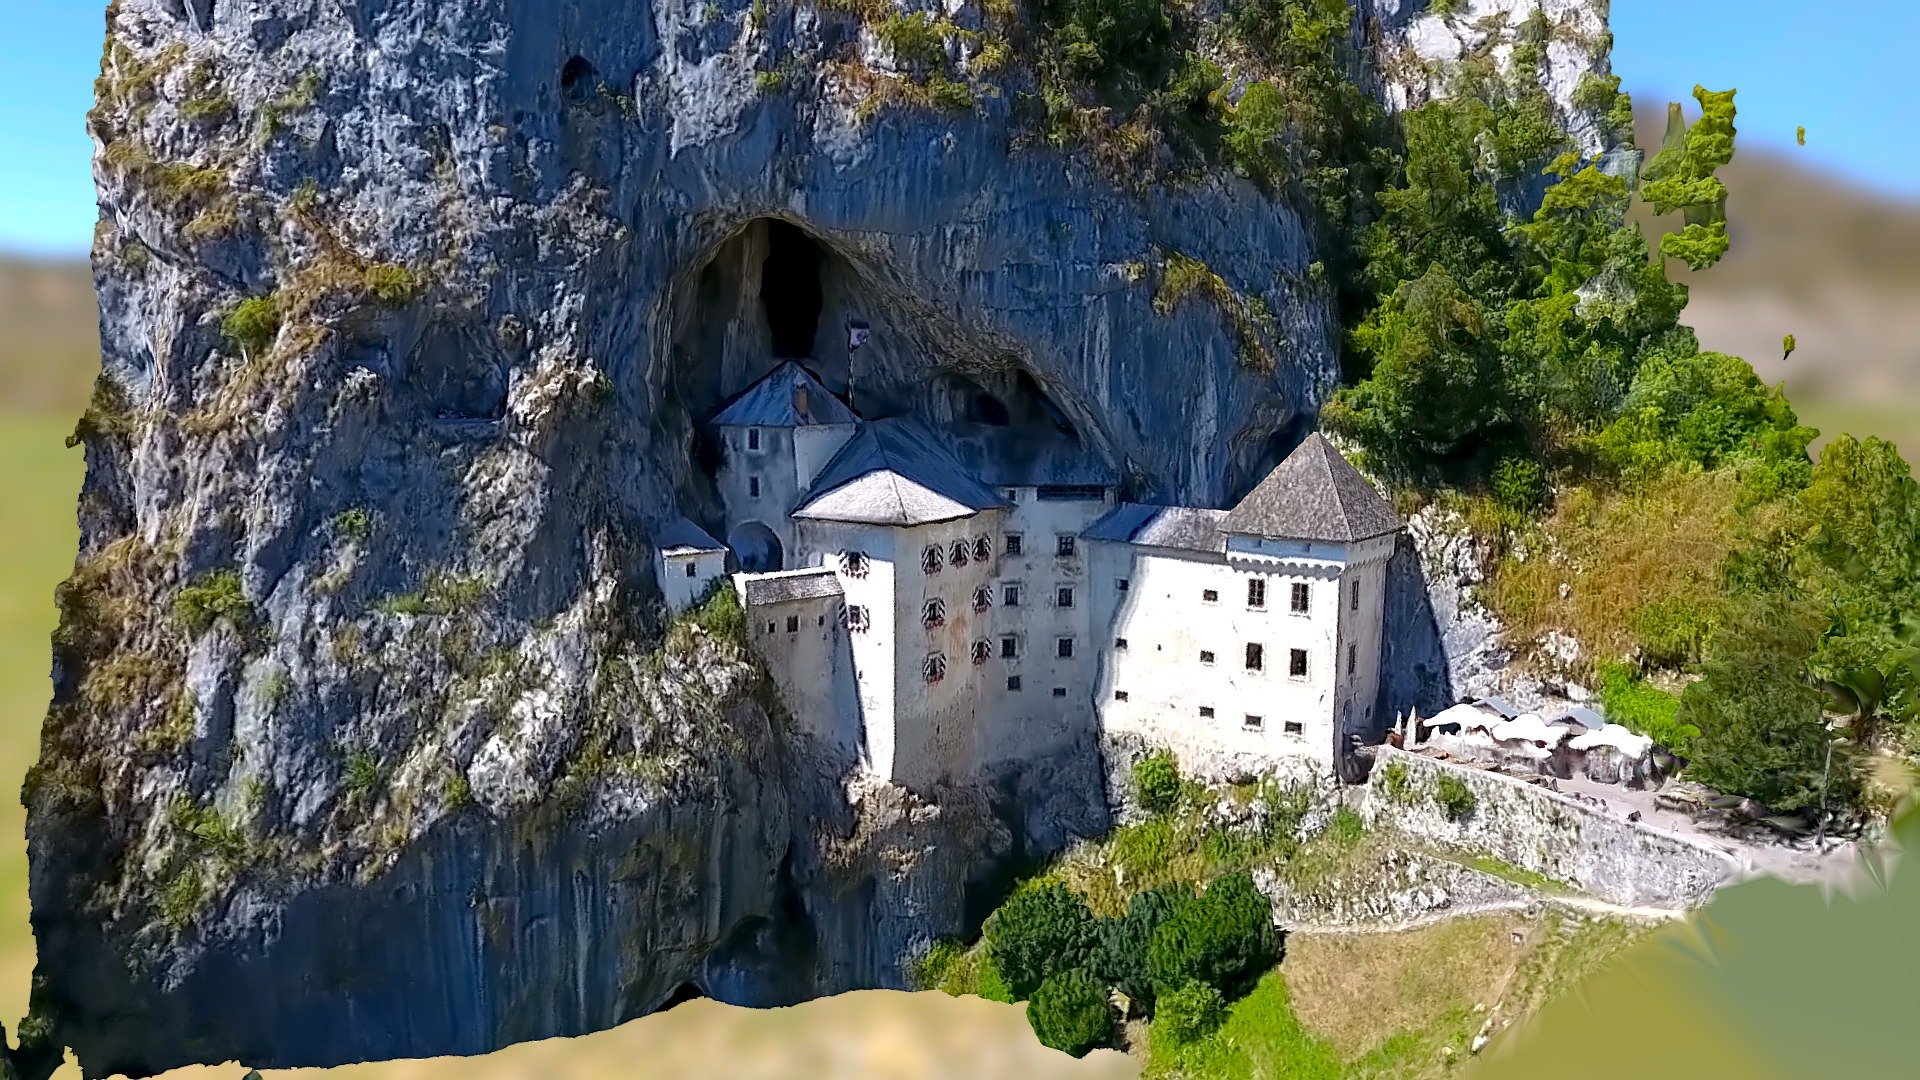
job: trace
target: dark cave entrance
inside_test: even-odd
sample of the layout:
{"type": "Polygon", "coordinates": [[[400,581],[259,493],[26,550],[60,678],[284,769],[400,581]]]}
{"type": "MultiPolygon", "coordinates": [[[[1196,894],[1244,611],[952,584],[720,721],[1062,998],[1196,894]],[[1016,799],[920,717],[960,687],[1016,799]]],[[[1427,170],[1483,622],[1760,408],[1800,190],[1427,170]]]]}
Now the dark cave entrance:
{"type": "Polygon", "coordinates": [[[783,220],[772,219],[767,222],[768,253],[762,265],[761,300],[771,335],[772,355],[777,359],[807,359],[813,354],[823,302],[821,279],[822,252],[816,242],[801,228],[783,220]]]}
{"type": "Polygon", "coordinates": [[[686,1003],[707,998],[706,994],[692,982],[685,982],[675,989],[671,995],[662,1003],[657,1011],[663,1013],[686,1003]]]}

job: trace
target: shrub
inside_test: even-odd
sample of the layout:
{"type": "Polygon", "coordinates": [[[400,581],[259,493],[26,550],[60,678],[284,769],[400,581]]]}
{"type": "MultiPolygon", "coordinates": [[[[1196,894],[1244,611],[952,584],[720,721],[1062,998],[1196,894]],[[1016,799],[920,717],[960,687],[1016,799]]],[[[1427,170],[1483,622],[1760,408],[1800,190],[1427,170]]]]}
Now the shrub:
{"type": "Polygon", "coordinates": [[[1539,514],[1548,504],[1548,490],[1543,469],[1538,461],[1526,457],[1510,456],[1500,460],[1494,471],[1491,483],[1493,500],[1511,524],[1518,524],[1539,514]]]}
{"type": "Polygon", "coordinates": [[[926,86],[929,102],[939,108],[957,112],[970,110],[974,107],[975,99],[973,91],[967,83],[936,74],[928,79],[926,86]]]}
{"type": "Polygon", "coordinates": [[[377,264],[367,268],[363,274],[363,285],[370,296],[381,305],[389,307],[403,306],[417,296],[421,288],[421,283],[415,274],[406,267],[395,264],[377,264]]]}
{"type": "Polygon", "coordinates": [[[1366,834],[1366,824],[1357,811],[1347,806],[1341,806],[1334,812],[1329,821],[1326,832],[1341,849],[1350,850],[1359,844],[1366,834]]]}
{"type": "Polygon", "coordinates": [[[372,523],[371,517],[366,510],[355,507],[344,510],[335,516],[332,523],[335,532],[340,536],[354,542],[364,541],[370,534],[372,523]]]}
{"type": "Polygon", "coordinates": [[[1404,806],[1409,805],[1418,799],[1408,770],[1404,763],[1399,761],[1391,761],[1382,772],[1381,787],[1384,795],[1393,803],[1404,806]]]}
{"type": "Polygon", "coordinates": [[[895,11],[874,30],[875,36],[887,49],[897,63],[922,70],[927,70],[944,65],[946,58],[942,27],[926,12],[903,14],[895,11]]]}
{"type": "Polygon", "coordinates": [[[1189,981],[1165,993],[1160,997],[1152,1028],[1153,1043],[1156,1047],[1179,1048],[1193,1043],[1211,1033],[1219,1024],[1223,1016],[1224,1002],[1218,990],[1204,983],[1189,981]]]}
{"type": "Polygon", "coordinates": [[[458,811],[471,803],[471,790],[469,781],[463,772],[456,770],[449,773],[442,784],[441,797],[444,808],[449,812],[458,811]]]}
{"type": "Polygon", "coordinates": [[[1164,0],[1046,0],[1042,6],[1042,19],[1053,32],[1071,69],[1087,78],[1104,78],[1124,69],[1149,77],[1165,68],[1174,32],[1164,0]]]}
{"type": "Polygon", "coordinates": [[[1108,983],[1127,995],[1150,1013],[1154,1007],[1155,989],[1147,958],[1153,935],[1172,917],[1194,901],[1193,890],[1185,884],[1175,883],[1136,893],[1131,899],[1126,916],[1100,920],[1098,927],[1098,953],[1094,970],[1108,983]]]}
{"type": "Polygon", "coordinates": [[[985,930],[986,950],[1016,999],[1028,998],[1047,977],[1074,968],[1088,967],[1098,946],[1096,921],[1084,899],[1057,881],[1022,887],[988,920],[985,930]]]}
{"type": "Polygon", "coordinates": [[[381,781],[381,771],[377,761],[372,754],[364,750],[354,750],[346,757],[344,786],[349,795],[364,795],[374,793],[381,781]]]}
{"type": "Polygon", "coordinates": [[[197,636],[203,633],[219,619],[226,618],[238,623],[244,622],[251,611],[251,605],[244,595],[239,575],[236,570],[226,569],[206,574],[180,591],[173,603],[174,614],[192,635],[197,636]]]}
{"type": "Polygon", "coordinates": [[[281,322],[280,308],[277,296],[271,295],[251,297],[237,303],[221,320],[221,332],[229,342],[249,356],[260,354],[271,345],[279,330],[281,322]]]}
{"type": "Polygon", "coordinates": [[[1456,822],[1466,821],[1477,809],[1477,797],[1462,779],[1449,773],[1444,773],[1437,779],[1434,790],[1434,799],[1447,817],[1456,822]]]}
{"type": "Polygon", "coordinates": [[[1181,797],[1182,781],[1176,760],[1170,752],[1159,749],[1138,760],[1133,766],[1132,777],[1135,796],[1141,807],[1151,813],[1165,813],[1177,808],[1181,797]]]}
{"type": "Polygon", "coordinates": [[[1036,989],[1028,1006],[1028,1019],[1041,1044],[1078,1057],[1109,1039],[1112,1025],[1106,990],[1095,977],[1083,969],[1076,968],[1049,977],[1036,989]]]}
{"type": "Polygon", "coordinates": [[[1253,883],[1250,874],[1239,872],[1216,879],[1198,899],[1177,911],[1154,933],[1148,949],[1148,968],[1158,987],[1178,987],[1191,980],[1203,982],[1231,997],[1275,962],[1279,945],[1273,925],[1271,904],[1253,883]]]}

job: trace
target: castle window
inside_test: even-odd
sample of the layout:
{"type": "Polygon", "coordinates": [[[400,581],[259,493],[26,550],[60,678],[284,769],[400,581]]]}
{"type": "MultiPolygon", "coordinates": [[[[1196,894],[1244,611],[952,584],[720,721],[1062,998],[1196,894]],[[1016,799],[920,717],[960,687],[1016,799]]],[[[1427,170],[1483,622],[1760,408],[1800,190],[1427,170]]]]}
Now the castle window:
{"type": "Polygon", "coordinates": [[[1003,605],[1007,607],[1019,607],[1021,603],[1021,587],[1016,584],[1011,584],[1004,587],[1003,592],[1003,605]]]}
{"type": "Polygon", "coordinates": [[[1003,539],[1003,547],[1005,555],[1018,556],[1023,553],[1023,538],[1021,533],[1007,533],[1003,539]]]}
{"type": "Polygon", "coordinates": [[[826,620],[825,615],[817,616],[816,623],[817,627],[824,627],[826,620]]]}
{"type": "Polygon", "coordinates": [[[1303,723],[1296,721],[1286,721],[1283,725],[1284,734],[1295,736],[1303,735],[1303,723]]]}
{"type": "Polygon", "coordinates": [[[761,430],[757,428],[749,428],[747,436],[747,448],[750,450],[757,450],[761,449],[761,430]]]}
{"type": "Polygon", "coordinates": [[[1056,594],[1056,606],[1062,608],[1072,608],[1074,604],[1074,596],[1073,589],[1069,586],[1058,587],[1056,594]]]}
{"type": "Polygon", "coordinates": [[[975,539],[973,546],[973,554],[976,561],[985,561],[991,558],[992,552],[992,543],[990,538],[984,535],[975,539]]]}
{"type": "Polygon", "coordinates": [[[1290,649],[1289,660],[1289,676],[1295,678],[1305,678],[1308,673],[1308,661],[1306,649],[1290,649]]]}
{"type": "Polygon", "coordinates": [[[923,662],[923,676],[926,682],[931,683],[939,682],[944,678],[946,671],[946,660],[942,654],[929,654],[923,662]]]}
{"type": "Polygon", "coordinates": [[[767,624],[767,633],[771,634],[777,632],[777,624],[770,620],[767,624]]]}
{"type": "Polygon", "coordinates": [[[946,611],[944,601],[938,597],[926,601],[923,607],[923,625],[929,629],[945,625],[945,615],[946,611]]]}
{"type": "Polygon", "coordinates": [[[1198,711],[1201,718],[1212,718],[1216,715],[1214,708],[1210,706],[1200,706],[1198,711]]]}
{"type": "Polygon", "coordinates": [[[1202,650],[1199,654],[1200,663],[1212,665],[1215,661],[1215,655],[1213,651],[1207,650],[1202,650]]]}
{"type": "Polygon", "coordinates": [[[1306,583],[1295,582],[1291,587],[1291,611],[1296,614],[1304,614],[1309,611],[1310,603],[1310,586],[1306,583]]]}
{"type": "Polygon", "coordinates": [[[749,477],[749,491],[750,497],[759,497],[761,493],[761,482],[759,477],[749,477]]]}
{"type": "Polygon", "coordinates": [[[970,549],[967,541],[962,540],[953,542],[950,550],[949,563],[955,567],[962,567],[968,565],[970,549]]]}
{"type": "Polygon", "coordinates": [[[1074,655],[1074,639],[1070,637],[1057,638],[1057,657],[1061,659],[1072,659],[1074,655]]]}
{"type": "Polygon", "coordinates": [[[1022,688],[1022,676],[1014,675],[1016,676],[1009,676],[1006,681],[1006,689],[1011,692],[1019,692],[1022,688]]]}
{"type": "Polygon", "coordinates": [[[1203,602],[1208,603],[1217,603],[1219,599],[1218,591],[1213,589],[1204,589],[1202,595],[1203,602]]]}
{"type": "Polygon", "coordinates": [[[1360,582],[1356,579],[1351,583],[1350,590],[1350,610],[1358,611],[1360,603],[1360,582]]]}
{"type": "Polygon", "coordinates": [[[1018,642],[1015,636],[1005,636],[1000,639],[1000,657],[1010,659],[1018,658],[1018,642]]]}
{"type": "Polygon", "coordinates": [[[1264,671],[1264,649],[1262,644],[1256,643],[1250,643],[1246,645],[1245,658],[1245,668],[1250,671],[1264,671]]]}
{"type": "Polygon", "coordinates": [[[991,657],[991,647],[988,641],[980,640],[973,643],[971,650],[971,658],[974,665],[983,665],[988,662],[991,657]]]}
{"type": "Polygon", "coordinates": [[[693,578],[697,576],[697,565],[690,561],[685,565],[685,576],[689,578],[693,578]]]}
{"type": "Polygon", "coordinates": [[[1076,538],[1071,535],[1058,535],[1056,539],[1056,556],[1064,558],[1073,557],[1076,553],[1076,538]]]}
{"type": "Polygon", "coordinates": [[[858,578],[865,577],[869,569],[869,561],[867,556],[863,551],[850,550],[842,553],[841,557],[843,572],[850,577],[858,578]]]}
{"type": "Polygon", "coordinates": [[[1255,731],[1263,730],[1264,724],[1263,717],[1256,715],[1248,714],[1244,716],[1243,723],[1244,728],[1255,731]]]}
{"type": "Polygon", "coordinates": [[[863,606],[851,605],[844,610],[845,624],[848,630],[854,632],[863,632],[869,628],[869,618],[867,609],[863,606]]]}
{"type": "Polygon", "coordinates": [[[1249,608],[1256,609],[1263,609],[1266,604],[1266,582],[1262,579],[1253,579],[1248,582],[1248,596],[1247,603],[1249,608]]]}
{"type": "Polygon", "coordinates": [[[1351,677],[1355,675],[1357,666],[1357,646],[1353,644],[1349,644],[1347,652],[1346,674],[1351,677]]]}
{"type": "Polygon", "coordinates": [[[938,546],[929,546],[923,553],[922,566],[924,574],[933,575],[937,574],[941,571],[943,564],[943,552],[938,546]]]}
{"type": "Polygon", "coordinates": [[[973,607],[975,611],[984,611],[992,606],[992,590],[987,587],[982,587],[975,590],[973,598],[973,607]]]}
{"type": "Polygon", "coordinates": [[[1128,591],[1130,586],[1129,580],[1124,578],[1116,579],[1116,591],[1123,593],[1128,591]]]}
{"type": "Polygon", "coordinates": [[[796,615],[789,615],[787,618],[787,633],[792,634],[799,633],[800,629],[800,616],[796,615]]]}
{"type": "Polygon", "coordinates": [[[1052,696],[1056,698],[1065,698],[1067,695],[1067,689],[1063,687],[1055,687],[1052,691],[1052,696]]]}
{"type": "Polygon", "coordinates": [[[1116,651],[1126,651],[1128,648],[1128,640],[1124,637],[1115,639],[1114,647],[1116,651]]]}
{"type": "Polygon", "coordinates": [[[1129,692],[1122,690],[1116,690],[1114,693],[1114,700],[1120,702],[1127,702],[1129,699],[1129,692]]]}

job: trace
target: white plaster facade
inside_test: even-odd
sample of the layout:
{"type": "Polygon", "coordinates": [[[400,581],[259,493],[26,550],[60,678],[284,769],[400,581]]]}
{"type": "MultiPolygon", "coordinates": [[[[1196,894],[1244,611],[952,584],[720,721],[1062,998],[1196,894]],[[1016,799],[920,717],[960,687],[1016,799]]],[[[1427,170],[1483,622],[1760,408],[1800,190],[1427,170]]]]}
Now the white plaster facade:
{"type": "Polygon", "coordinates": [[[655,570],[669,611],[677,614],[699,603],[709,592],[717,581],[726,576],[728,548],[683,518],[669,524],[656,535],[655,570]]]}
{"type": "Polygon", "coordinates": [[[981,484],[929,431],[908,420],[830,423],[846,406],[822,407],[818,385],[796,365],[785,365],[744,393],[720,418],[768,423],[714,423],[726,452],[718,483],[736,558],[747,562],[748,526],[764,526],[779,539],[785,571],[738,574],[751,632],[801,726],[878,776],[917,790],[1048,754],[1104,730],[1137,734],[1177,752],[1301,757],[1336,769],[1353,735],[1371,735],[1379,684],[1386,569],[1400,523],[1364,480],[1316,434],[1232,511],[1118,504],[1116,482],[981,484]],[[810,409],[784,410],[789,396],[812,400],[810,409]]]}

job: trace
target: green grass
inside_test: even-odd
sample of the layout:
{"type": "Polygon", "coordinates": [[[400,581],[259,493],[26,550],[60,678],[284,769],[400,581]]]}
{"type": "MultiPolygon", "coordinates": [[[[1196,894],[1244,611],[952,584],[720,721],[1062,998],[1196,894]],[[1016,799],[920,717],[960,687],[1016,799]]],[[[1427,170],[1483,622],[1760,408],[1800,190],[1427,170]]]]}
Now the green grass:
{"type": "Polygon", "coordinates": [[[63,447],[72,415],[28,416],[0,414],[0,501],[9,522],[5,577],[0,579],[0,773],[6,795],[0,798],[0,1016],[10,1020],[25,1015],[33,954],[28,915],[24,811],[16,794],[27,766],[37,757],[38,732],[50,698],[48,641],[57,617],[53,601],[53,586],[70,573],[78,541],[74,506],[83,467],[82,451],[63,447]]]}
{"type": "Polygon", "coordinates": [[[1214,1033],[1179,1050],[1150,1052],[1143,1077],[1204,1077],[1210,1080],[1252,1080],[1256,1078],[1286,1077],[1290,1080],[1336,1080],[1347,1073],[1335,1049],[1308,1031],[1294,1014],[1284,976],[1277,970],[1264,976],[1249,994],[1229,1006],[1226,1019],[1214,1033]]]}

